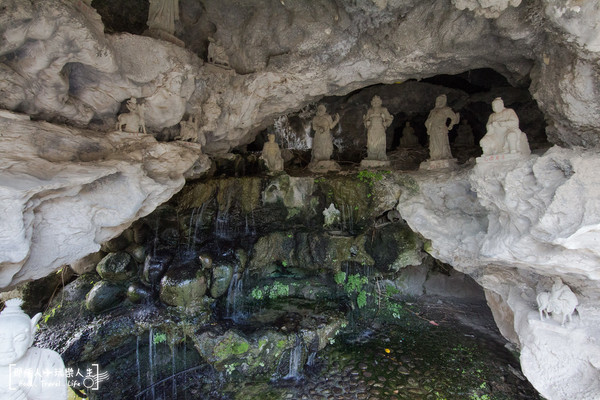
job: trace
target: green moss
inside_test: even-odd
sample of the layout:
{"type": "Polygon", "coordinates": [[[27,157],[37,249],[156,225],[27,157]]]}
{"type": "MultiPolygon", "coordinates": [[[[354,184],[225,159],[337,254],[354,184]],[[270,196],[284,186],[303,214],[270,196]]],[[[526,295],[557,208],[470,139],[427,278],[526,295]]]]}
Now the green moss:
{"type": "Polygon", "coordinates": [[[281,340],[277,342],[276,347],[280,349],[281,349],[285,348],[286,344],[286,341],[282,340],[281,340]]]}

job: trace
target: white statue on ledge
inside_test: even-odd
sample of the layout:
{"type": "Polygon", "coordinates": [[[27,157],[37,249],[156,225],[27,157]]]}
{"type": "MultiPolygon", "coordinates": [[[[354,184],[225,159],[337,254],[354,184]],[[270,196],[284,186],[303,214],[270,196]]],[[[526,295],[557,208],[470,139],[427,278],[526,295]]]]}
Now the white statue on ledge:
{"type": "Polygon", "coordinates": [[[436,98],[435,108],[431,110],[425,123],[429,139],[430,161],[452,159],[448,136],[448,132],[460,121],[460,115],[447,106],[447,99],[446,95],[441,95],[436,98]]]}
{"type": "Polygon", "coordinates": [[[59,354],[51,350],[32,347],[37,324],[41,317],[40,312],[31,319],[21,309],[22,299],[17,299],[6,300],[6,307],[0,314],[0,399],[15,400],[67,400],[67,383],[64,363],[59,354]]]}
{"type": "Polygon", "coordinates": [[[278,144],[275,141],[275,134],[268,134],[268,142],[265,143],[263,147],[262,152],[260,159],[264,160],[265,164],[270,172],[283,171],[284,167],[284,161],[281,155],[281,151],[278,144]]]}
{"type": "Polygon", "coordinates": [[[371,107],[363,117],[364,124],[367,129],[367,159],[370,160],[387,161],[386,148],[386,128],[390,126],[393,120],[393,117],[386,108],[382,106],[382,99],[378,96],[373,96],[371,103],[371,107]]]}
{"type": "Polygon", "coordinates": [[[133,133],[137,133],[142,132],[145,134],[147,134],[144,119],[144,108],[143,104],[138,104],[136,98],[133,97],[128,100],[127,105],[126,105],[130,113],[126,113],[120,114],[117,118],[118,120],[115,128],[119,131],[123,131],[123,126],[125,131],[126,132],[133,133]]]}
{"type": "Polygon", "coordinates": [[[504,154],[518,154],[526,156],[530,155],[530,150],[526,135],[519,129],[519,120],[517,115],[513,109],[505,108],[503,101],[499,96],[492,103],[493,112],[490,116],[486,125],[487,130],[486,135],[479,141],[483,152],[483,157],[504,154]]]}
{"type": "Polygon", "coordinates": [[[561,324],[563,327],[567,319],[571,323],[572,316],[578,304],[578,301],[576,296],[567,285],[565,285],[559,277],[555,277],[553,285],[550,292],[543,292],[539,294],[536,299],[538,304],[538,308],[541,321],[551,313],[553,318],[558,318],[562,317],[561,324]]]}
{"type": "Polygon", "coordinates": [[[322,104],[318,106],[316,115],[312,121],[312,126],[315,132],[312,147],[312,159],[309,165],[309,169],[314,172],[323,172],[340,170],[339,166],[336,162],[331,160],[333,149],[333,139],[331,131],[339,122],[339,115],[335,114],[335,119],[326,113],[326,107],[322,104]]]}

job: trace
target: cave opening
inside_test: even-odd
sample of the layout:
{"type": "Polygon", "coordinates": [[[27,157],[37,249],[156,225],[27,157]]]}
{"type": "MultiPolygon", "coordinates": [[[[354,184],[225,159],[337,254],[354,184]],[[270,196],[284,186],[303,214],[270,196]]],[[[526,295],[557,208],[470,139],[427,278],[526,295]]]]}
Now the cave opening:
{"type": "MultiPolygon", "coordinates": [[[[448,133],[453,155],[462,163],[481,154],[479,140],[486,134],[486,122],[492,112],[491,103],[494,98],[501,97],[506,107],[514,109],[518,116],[521,130],[526,133],[532,151],[545,149],[550,146],[545,133],[546,123],[542,112],[528,90],[529,81],[525,80],[517,86],[513,85],[501,74],[490,68],[480,68],[453,75],[438,75],[418,80],[413,79],[392,84],[380,84],[364,87],[343,96],[325,96],[320,101],[307,105],[302,109],[277,118],[274,124],[258,134],[254,142],[244,148],[249,151],[261,151],[269,133],[274,133],[281,148],[292,150],[301,156],[295,159],[295,166],[305,166],[310,161],[311,131],[311,119],[315,116],[317,104],[324,104],[330,115],[340,114],[340,124],[332,131],[334,147],[333,159],[340,163],[356,164],[366,156],[366,136],[363,118],[374,95],[381,96],[384,105],[395,118],[386,132],[387,153],[396,152],[402,148],[401,141],[406,123],[410,124],[418,138],[419,150],[427,150],[428,138],[424,123],[435,102],[436,95],[447,94],[449,107],[460,114],[461,122],[448,133]],[[461,129],[466,136],[458,137],[461,129]]],[[[427,151],[421,151],[412,165],[406,165],[407,169],[415,169],[428,155],[427,151]]]]}

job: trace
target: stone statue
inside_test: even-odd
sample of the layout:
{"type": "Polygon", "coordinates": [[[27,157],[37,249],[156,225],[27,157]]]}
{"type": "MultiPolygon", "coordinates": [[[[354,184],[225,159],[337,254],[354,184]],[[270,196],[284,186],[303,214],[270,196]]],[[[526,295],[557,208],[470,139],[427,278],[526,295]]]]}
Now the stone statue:
{"type": "Polygon", "coordinates": [[[458,129],[457,136],[454,143],[457,146],[470,147],[474,146],[474,141],[473,132],[471,127],[465,119],[461,119],[458,129]]]}
{"type": "Polygon", "coordinates": [[[32,347],[37,324],[41,317],[41,313],[36,314],[31,320],[21,309],[22,299],[16,299],[6,300],[6,307],[0,314],[0,399],[29,400],[67,400],[67,384],[64,364],[59,354],[51,350],[32,347]]]}
{"type": "Polygon", "coordinates": [[[550,314],[555,318],[562,317],[561,324],[563,327],[567,319],[571,322],[573,314],[578,304],[578,301],[576,296],[567,285],[565,285],[559,277],[555,277],[553,285],[550,292],[543,292],[539,294],[536,299],[538,304],[538,308],[540,315],[540,319],[542,320],[550,314]]]}
{"type": "Polygon", "coordinates": [[[367,129],[367,159],[370,160],[387,161],[386,150],[386,128],[390,126],[393,120],[393,117],[386,108],[382,107],[382,102],[380,96],[373,96],[371,103],[371,107],[363,117],[364,124],[367,129]]]}
{"type": "Polygon", "coordinates": [[[275,134],[268,134],[268,142],[265,143],[263,147],[261,156],[260,157],[265,163],[270,172],[283,171],[284,167],[284,161],[281,155],[281,151],[278,144],[275,141],[275,134]]]}
{"type": "Polygon", "coordinates": [[[149,0],[149,7],[147,24],[150,30],[155,30],[162,31],[168,34],[173,35],[175,31],[175,25],[176,21],[179,21],[179,9],[178,0],[149,0]]]}
{"type": "Polygon", "coordinates": [[[309,165],[309,169],[314,172],[324,172],[341,169],[336,162],[330,160],[333,152],[333,139],[331,131],[339,122],[339,116],[337,113],[334,119],[326,113],[326,109],[324,105],[318,105],[316,116],[312,119],[312,126],[315,132],[315,134],[312,145],[312,159],[309,165]]]}
{"type": "Polygon", "coordinates": [[[224,47],[212,37],[208,37],[209,42],[207,59],[209,63],[222,66],[229,68],[230,66],[229,62],[229,58],[226,52],[224,47]]]}
{"type": "Polygon", "coordinates": [[[180,121],[180,134],[175,138],[178,140],[185,141],[189,141],[197,143],[203,146],[206,144],[206,140],[205,135],[200,133],[199,126],[200,124],[198,116],[192,115],[186,120],[180,121]]]}
{"type": "Polygon", "coordinates": [[[441,95],[436,98],[435,108],[431,110],[425,124],[429,138],[430,161],[452,159],[448,136],[448,132],[460,121],[460,114],[454,113],[451,108],[446,105],[447,101],[446,95],[441,95]]]}
{"type": "Polygon", "coordinates": [[[403,127],[402,136],[400,140],[400,146],[404,148],[408,148],[415,147],[419,146],[418,138],[415,134],[414,128],[411,126],[409,121],[407,121],[404,128],[403,127]]]}
{"type": "Polygon", "coordinates": [[[503,154],[513,154],[530,155],[530,150],[526,135],[519,129],[519,120],[517,115],[513,109],[505,108],[503,101],[499,96],[492,103],[493,112],[490,116],[486,125],[487,131],[485,136],[480,141],[480,145],[484,156],[503,154]]]}
{"type": "Polygon", "coordinates": [[[128,100],[127,105],[126,105],[129,111],[129,113],[120,114],[117,119],[116,129],[119,131],[123,131],[123,126],[125,126],[125,132],[135,133],[144,132],[142,133],[147,134],[144,119],[144,108],[143,104],[138,104],[136,98],[133,97],[128,100]]]}
{"type": "Polygon", "coordinates": [[[333,203],[330,203],[330,206],[323,211],[322,213],[324,217],[324,223],[323,227],[326,228],[330,228],[340,223],[341,212],[337,209],[333,203]]]}

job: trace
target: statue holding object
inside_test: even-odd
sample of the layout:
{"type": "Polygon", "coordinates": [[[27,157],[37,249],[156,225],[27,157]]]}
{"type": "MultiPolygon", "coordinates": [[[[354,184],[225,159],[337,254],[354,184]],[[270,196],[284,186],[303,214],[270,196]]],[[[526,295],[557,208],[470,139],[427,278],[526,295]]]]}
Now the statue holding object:
{"type": "Polygon", "coordinates": [[[338,170],[341,169],[336,162],[331,160],[333,149],[333,139],[331,131],[339,122],[339,114],[336,114],[334,119],[326,113],[326,109],[324,105],[318,105],[316,116],[312,119],[312,126],[315,132],[312,147],[312,159],[309,165],[309,169],[314,172],[324,172],[338,170]]]}
{"type": "Polygon", "coordinates": [[[554,319],[562,318],[560,323],[563,327],[567,319],[571,322],[572,320],[572,316],[578,304],[578,301],[576,296],[567,285],[565,285],[559,277],[555,277],[553,285],[550,292],[543,292],[538,294],[537,298],[536,298],[540,315],[540,320],[544,320],[544,316],[547,318],[550,313],[554,319]]]}
{"type": "Polygon", "coordinates": [[[371,107],[363,117],[364,124],[367,129],[367,159],[370,160],[387,161],[386,148],[386,128],[390,126],[393,120],[393,117],[386,108],[382,106],[382,99],[377,95],[372,98],[371,107]]]}

